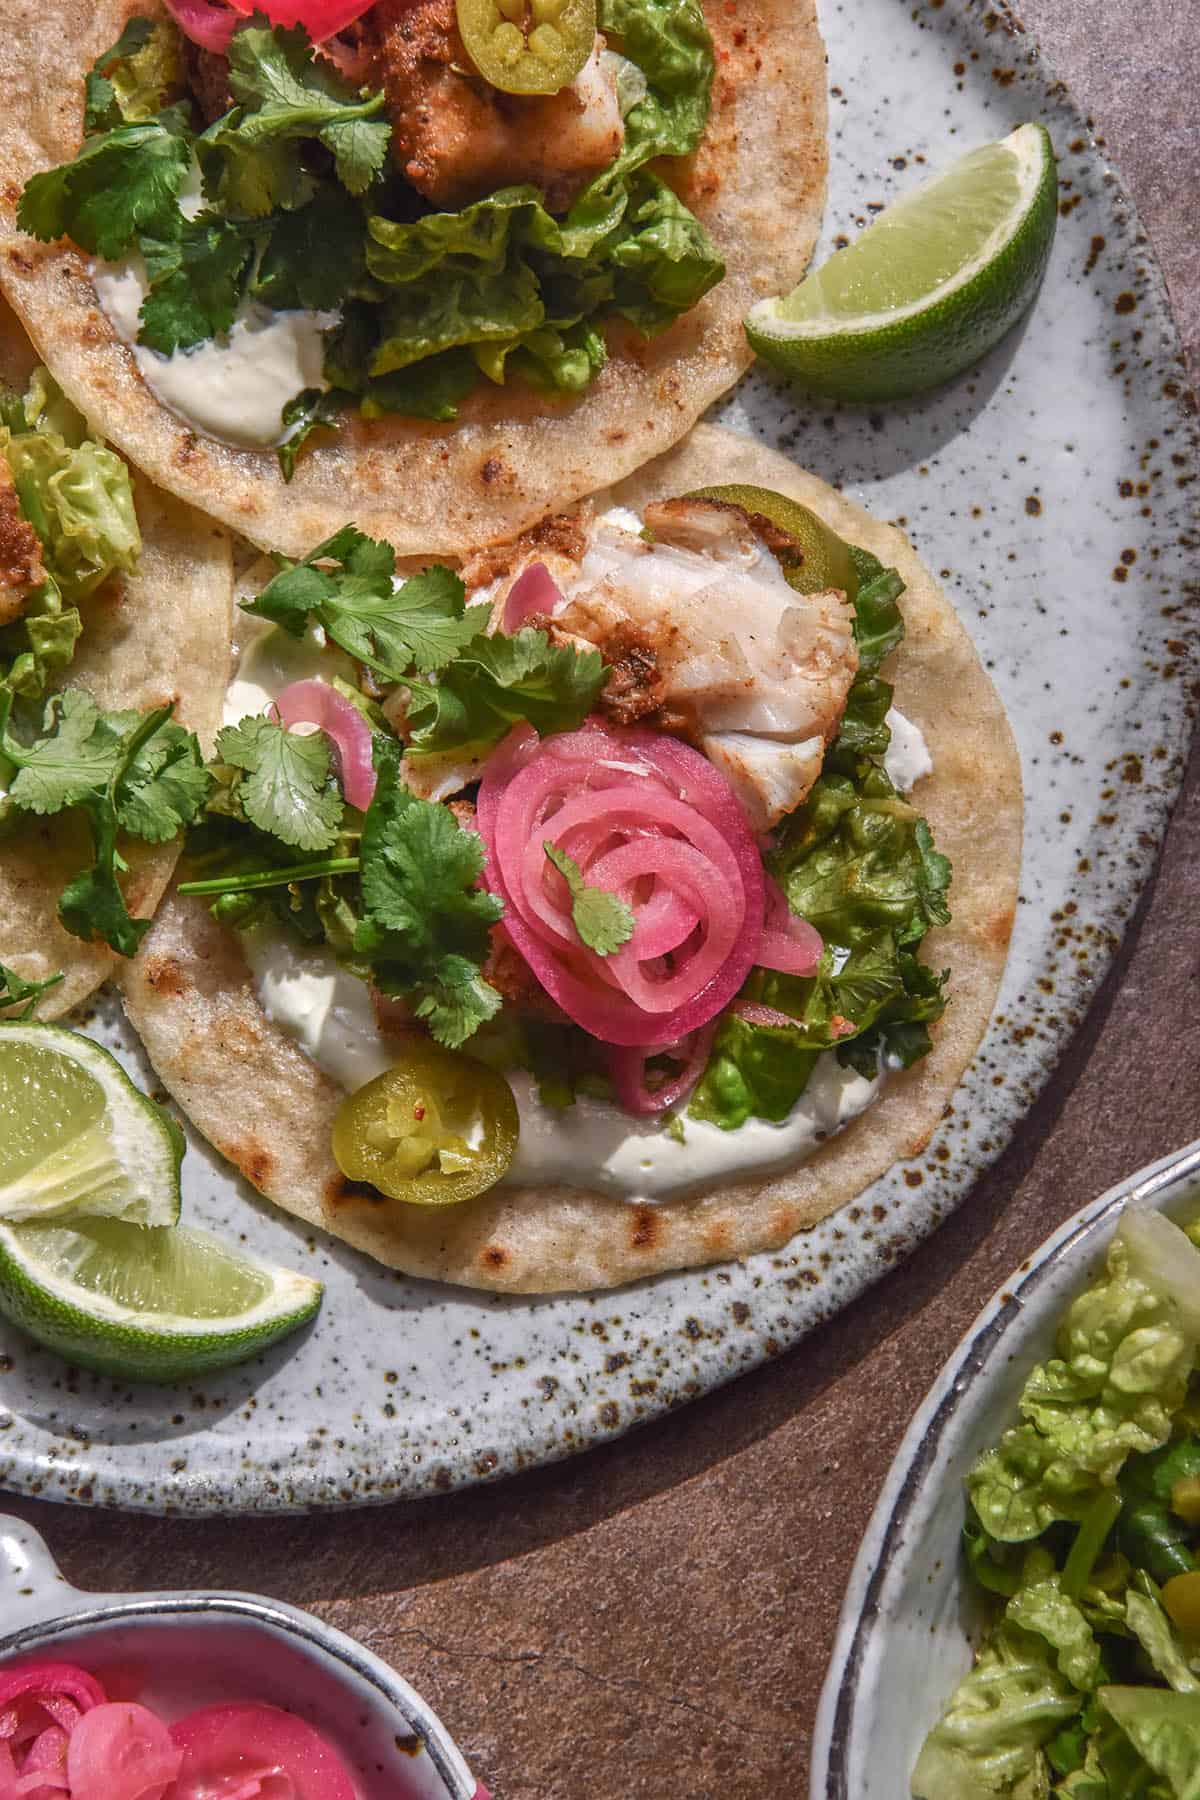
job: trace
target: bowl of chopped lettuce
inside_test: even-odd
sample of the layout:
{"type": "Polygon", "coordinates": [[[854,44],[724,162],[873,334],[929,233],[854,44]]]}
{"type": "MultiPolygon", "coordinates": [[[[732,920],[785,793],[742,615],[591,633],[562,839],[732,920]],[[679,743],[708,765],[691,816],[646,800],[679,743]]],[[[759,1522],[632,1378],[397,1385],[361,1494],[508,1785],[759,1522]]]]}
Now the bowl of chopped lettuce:
{"type": "Polygon", "coordinates": [[[1185,1800],[1200,1795],[1200,1140],[1126,1179],[1062,1226],[994,1297],[962,1340],[910,1425],[865,1536],[848,1589],[818,1715],[811,1773],[812,1800],[987,1800],[1185,1800]]]}

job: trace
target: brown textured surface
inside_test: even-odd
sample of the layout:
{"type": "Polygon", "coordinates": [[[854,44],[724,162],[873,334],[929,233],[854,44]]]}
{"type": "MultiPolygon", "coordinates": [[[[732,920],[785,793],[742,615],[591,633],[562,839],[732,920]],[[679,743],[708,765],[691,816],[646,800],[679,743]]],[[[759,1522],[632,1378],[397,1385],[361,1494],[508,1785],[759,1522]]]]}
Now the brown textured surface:
{"type": "MultiPolygon", "coordinates": [[[[1200,1133],[1200,758],[1195,756],[1158,871],[1093,1012],[1017,1141],[964,1208],[922,1251],[842,1318],[778,1362],[658,1425],[575,1462],[434,1504],[328,1519],[232,1524],[157,1523],[12,1503],[49,1535],[72,1581],[121,1588],[244,1583],[307,1605],[393,1661],[432,1701],[501,1800],[569,1800],[585,1786],[599,1800],[686,1793],[700,1800],[747,1800],[778,1786],[804,1792],[809,1734],[844,1583],[873,1501],[905,1424],[944,1357],[981,1302],[1053,1224],[1138,1165],[1200,1133]]],[[[1200,245],[1193,222],[1200,167],[1194,107],[1200,64],[1191,0],[1147,0],[1134,10],[1095,0],[1022,0],[1023,17],[1098,122],[1140,205],[1169,281],[1195,372],[1200,361],[1200,245]]]]}

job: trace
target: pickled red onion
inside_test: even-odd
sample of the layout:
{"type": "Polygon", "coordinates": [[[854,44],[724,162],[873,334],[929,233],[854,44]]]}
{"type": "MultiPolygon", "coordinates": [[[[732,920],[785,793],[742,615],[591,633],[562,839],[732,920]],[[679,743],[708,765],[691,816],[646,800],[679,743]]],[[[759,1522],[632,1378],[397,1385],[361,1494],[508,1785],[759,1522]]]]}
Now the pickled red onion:
{"type": "Polygon", "coordinates": [[[161,1800],[180,1769],[182,1756],[165,1724],[144,1706],[128,1702],[112,1702],[97,1706],[84,1715],[69,1736],[67,1751],[67,1773],[72,1800],[161,1800]]]}
{"type": "Polygon", "coordinates": [[[203,48],[221,54],[226,53],[234,29],[255,11],[264,12],[273,24],[286,26],[304,25],[311,40],[316,43],[343,30],[368,10],[371,0],[232,0],[226,5],[223,0],[164,0],[168,10],[185,35],[203,48]]]}
{"type": "Polygon", "coordinates": [[[627,1111],[635,1115],[648,1116],[664,1111],[678,1103],[697,1082],[705,1067],[716,1029],[715,1019],[680,1042],[660,1046],[634,1047],[613,1047],[608,1054],[608,1067],[618,1102],[627,1111]],[[653,1056],[668,1056],[681,1065],[677,1073],[653,1088],[647,1086],[646,1064],[653,1056]]]}
{"type": "Polygon", "coordinates": [[[202,48],[218,54],[226,53],[234,28],[241,22],[239,15],[221,0],[165,0],[167,9],[185,36],[202,48]]]}
{"type": "Polygon", "coordinates": [[[798,976],[810,976],[818,970],[823,949],[822,939],[813,926],[792,912],[782,891],[774,881],[767,877],[765,887],[765,918],[761,942],[756,959],[757,966],[798,976]]]}
{"type": "Polygon", "coordinates": [[[643,729],[616,730],[593,718],[575,732],[552,736],[537,749],[514,732],[489,762],[479,793],[476,823],[488,850],[487,883],[506,902],[505,928],[544,988],[574,1021],[603,1042],[646,1049],[677,1042],[707,1024],[734,997],[755,961],[763,917],[763,874],[757,846],[730,786],[703,756],[678,740],[643,729]],[[618,894],[634,915],[634,934],[623,947],[603,958],[578,939],[565,882],[543,854],[546,841],[558,845],[574,858],[588,883],[618,894]]]}
{"type": "Polygon", "coordinates": [[[36,1739],[51,1723],[69,1732],[82,1715],[107,1700],[103,1688],[89,1673],[73,1665],[45,1662],[34,1664],[0,1675],[0,1743],[7,1742],[15,1751],[36,1739]]]}
{"type": "MultiPolygon", "coordinates": [[[[14,1781],[11,1791],[27,1800],[57,1800],[68,1787],[66,1757],[69,1740],[68,1731],[57,1724],[41,1732],[29,1747],[23,1762],[20,1775],[14,1781]]],[[[0,1779],[0,1798],[7,1793],[0,1779]]],[[[77,1720],[83,1716],[73,1709],[77,1720]]]]}
{"type": "Polygon", "coordinates": [[[304,723],[319,726],[330,739],[335,749],[340,782],[347,802],[360,810],[366,810],[374,794],[376,779],[372,758],[372,739],[370,726],[354,704],[321,678],[310,678],[291,683],[282,690],[274,702],[273,711],[279,722],[290,729],[304,723]]]}
{"type": "Polygon", "coordinates": [[[171,1737],[182,1754],[182,1764],[170,1800],[207,1800],[235,1796],[250,1778],[264,1774],[264,1765],[270,1765],[271,1793],[282,1792],[278,1783],[289,1782],[293,1800],[356,1800],[355,1786],[339,1756],[322,1736],[297,1716],[270,1705],[248,1702],[214,1705],[200,1709],[171,1725],[171,1737]]]}
{"type": "Polygon", "coordinates": [[[554,616],[567,602],[545,563],[533,562],[524,569],[513,584],[506,598],[500,627],[507,634],[515,633],[533,613],[554,616]]]}

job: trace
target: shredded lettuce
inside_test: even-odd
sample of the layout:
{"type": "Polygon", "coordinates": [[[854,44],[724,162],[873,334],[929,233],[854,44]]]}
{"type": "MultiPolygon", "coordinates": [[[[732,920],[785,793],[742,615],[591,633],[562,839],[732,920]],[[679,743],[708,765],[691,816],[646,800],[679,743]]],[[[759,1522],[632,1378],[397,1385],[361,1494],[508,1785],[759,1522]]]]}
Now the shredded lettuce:
{"type": "Polygon", "coordinates": [[[924,1800],[967,1800],[968,1795],[1041,1796],[1057,1800],[1200,1800],[1200,1643],[1182,1627],[1191,1625],[1189,1583],[1198,1581],[1195,1521],[1172,1510],[1181,1483],[1200,1474],[1200,1443],[1195,1412],[1200,1256],[1186,1234],[1156,1213],[1130,1209],[1110,1247],[1104,1271],[1071,1304],[1057,1334],[1056,1355],[1032,1371],[1019,1404],[1023,1416],[977,1464],[967,1480],[966,1560],[995,1621],[974,1664],[926,1741],[912,1778],[912,1793],[924,1800]],[[1159,1585],[1186,1575],[1182,1601],[1159,1585]]]}
{"type": "MultiPolygon", "coordinates": [[[[1167,1441],[1174,1416],[1184,1401],[1198,1340],[1184,1325],[1173,1294],[1133,1271],[1125,1225],[1110,1245],[1105,1278],[1075,1299],[1058,1334],[1057,1355],[1030,1373],[1019,1405],[1023,1423],[1008,1430],[967,1479],[970,1500],[986,1530],[998,1540],[1019,1541],[1037,1537],[1055,1520],[1079,1520],[1101,1486],[1112,1487],[1129,1455],[1154,1451],[1167,1441]]],[[[1177,1238],[1180,1262],[1193,1261],[1200,1275],[1200,1256],[1182,1234],[1169,1227],[1177,1238]]]]}
{"type": "Polygon", "coordinates": [[[0,633],[0,681],[25,698],[40,698],[53,674],[70,664],[83,624],[77,602],[87,598],[116,570],[132,572],[142,547],[128,468],[115,453],[87,434],[86,423],[44,369],[38,368],[24,397],[10,393],[0,397],[0,449],[9,467],[23,517],[34,527],[41,544],[46,580],[30,597],[22,617],[0,633]]]}

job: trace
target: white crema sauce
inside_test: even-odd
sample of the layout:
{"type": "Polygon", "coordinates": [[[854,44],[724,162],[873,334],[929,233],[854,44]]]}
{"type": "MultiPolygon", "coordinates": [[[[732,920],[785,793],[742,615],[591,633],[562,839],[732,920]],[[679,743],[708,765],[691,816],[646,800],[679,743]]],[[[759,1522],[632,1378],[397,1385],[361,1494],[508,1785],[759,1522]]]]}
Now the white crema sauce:
{"type": "MultiPolygon", "coordinates": [[[[840,1066],[833,1052],[821,1054],[803,1095],[787,1118],[777,1124],[753,1119],[731,1131],[681,1115],[682,1141],[653,1119],[634,1119],[610,1103],[581,1095],[569,1109],[543,1106],[533,1076],[519,1071],[508,1076],[521,1117],[517,1153],[504,1182],[510,1185],[562,1184],[602,1190],[631,1203],[661,1201],[719,1181],[744,1179],[792,1166],[864,1111],[877,1096],[885,1075],[868,1078],[840,1066]]],[[[351,1092],[393,1066],[396,1048],[378,1028],[367,985],[340,966],[327,946],[304,946],[271,927],[257,927],[240,935],[263,1010],[336,1082],[351,1092]]],[[[350,673],[349,659],[326,645],[319,627],[297,642],[279,629],[250,632],[225,704],[226,723],[264,709],[287,682],[319,673],[350,673]]],[[[886,718],[893,737],[884,765],[897,790],[906,792],[934,767],[921,729],[893,707],[886,718]]]]}
{"type": "MultiPolygon", "coordinates": [[[[791,1114],[778,1125],[752,1119],[733,1132],[682,1116],[682,1143],[653,1120],[634,1119],[613,1105],[582,1096],[566,1110],[542,1105],[533,1076],[519,1071],[508,1076],[520,1113],[520,1133],[516,1156],[504,1182],[511,1185],[558,1183],[601,1190],[631,1202],[663,1200],[722,1178],[740,1179],[792,1165],[868,1107],[882,1083],[841,1067],[832,1052],[821,1055],[805,1092],[791,1114]]],[[[272,928],[260,927],[242,933],[243,946],[262,1008],[334,1080],[351,1092],[388,1069],[396,1059],[396,1048],[378,1031],[367,985],[341,967],[326,946],[301,946],[272,928]]]]}
{"type": "Polygon", "coordinates": [[[236,447],[264,448],[278,446],[288,435],[281,420],[283,406],[305,388],[325,389],[322,331],[338,322],[339,314],[297,310],[277,312],[245,299],[229,333],[167,356],[137,343],[140,307],[149,289],[140,255],[119,263],[94,265],[92,278],[99,304],[119,337],[129,346],[143,379],[159,401],[196,432],[236,447]]]}

